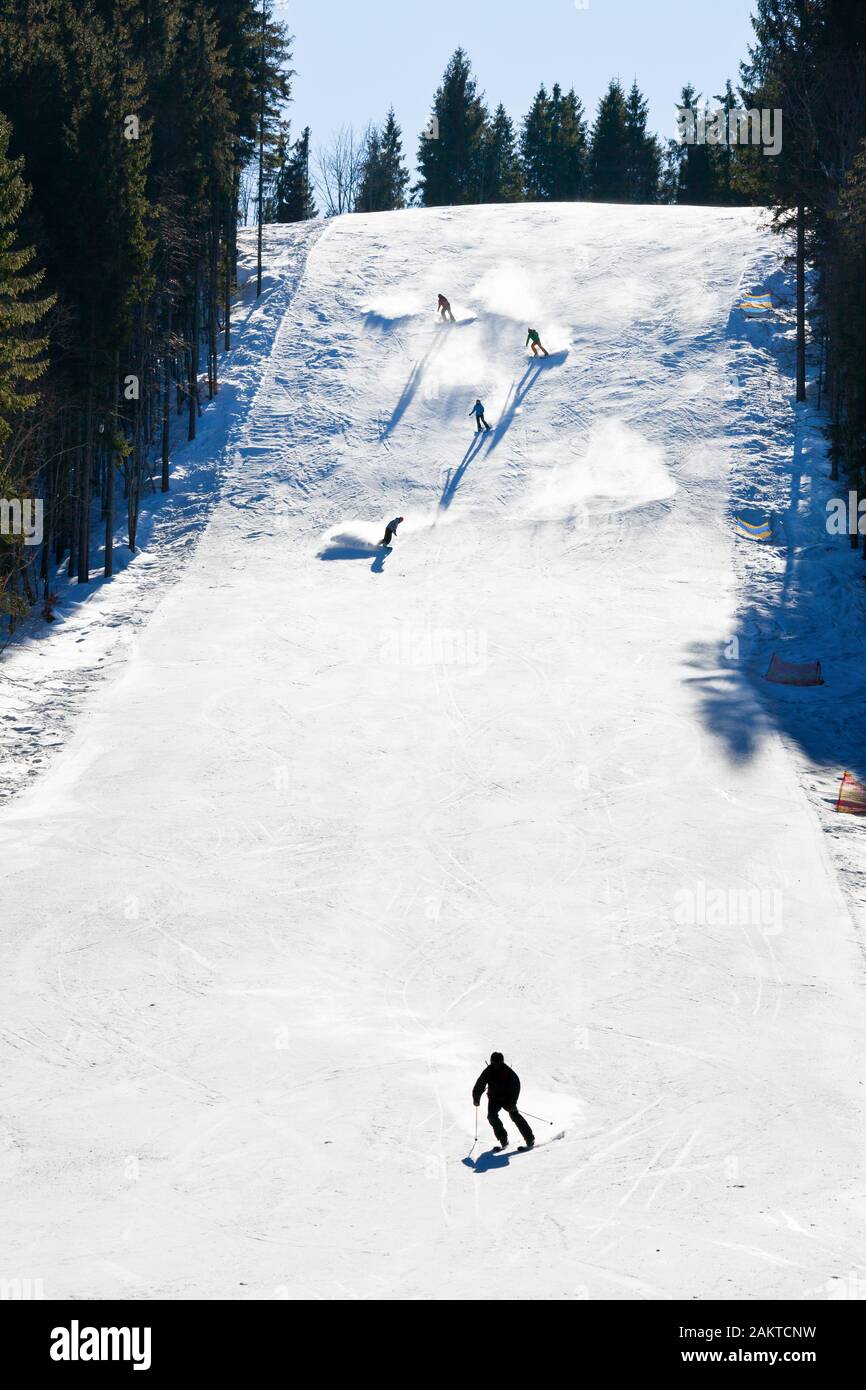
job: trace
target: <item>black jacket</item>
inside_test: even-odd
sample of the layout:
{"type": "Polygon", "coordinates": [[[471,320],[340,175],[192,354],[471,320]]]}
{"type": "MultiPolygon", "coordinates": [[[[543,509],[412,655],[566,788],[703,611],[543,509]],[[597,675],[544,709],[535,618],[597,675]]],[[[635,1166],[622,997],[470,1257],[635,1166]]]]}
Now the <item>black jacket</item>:
{"type": "Polygon", "coordinates": [[[499,1067],[488,1066],[480,1075],[473,1088],[473,1100],[478,1103],[486,1087],[489,1100],[505,1109],[513,1108],[516,1106],[520,1090],[520,1080],[516,1073],[503,1063],[499,1067]]]}

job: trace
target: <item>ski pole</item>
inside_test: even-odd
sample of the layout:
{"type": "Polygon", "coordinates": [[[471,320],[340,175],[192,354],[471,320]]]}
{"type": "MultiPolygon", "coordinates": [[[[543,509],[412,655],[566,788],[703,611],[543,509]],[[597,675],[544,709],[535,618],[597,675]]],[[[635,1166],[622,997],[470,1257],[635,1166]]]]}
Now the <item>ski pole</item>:
{"type": "Polygon", "coordinates": [[[552,1126],[554,1122],[538,1116],[524,1110],[520,1113],[522,1113],[543,1123],[546,1123],[552,1126]]]}

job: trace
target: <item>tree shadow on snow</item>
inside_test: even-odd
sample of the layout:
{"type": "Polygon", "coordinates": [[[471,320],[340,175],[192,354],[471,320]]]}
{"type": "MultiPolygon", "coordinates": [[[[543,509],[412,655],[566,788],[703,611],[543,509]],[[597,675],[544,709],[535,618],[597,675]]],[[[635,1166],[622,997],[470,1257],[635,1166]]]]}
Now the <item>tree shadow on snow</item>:
{"type": "MultiPolygon", "coordinates": [[[[814,766],[866,778],[866,600],[862,560],[843,537],[827,534],[825,499],[845,496],[847,484],[830,480],[825,446],[820,434],[821,417],[802,407],[790,437],[779,435],[778,412],[762,412],[752,398],[764,382],[766,356],[773,359],[793,398],[793,357],[788,335],[791,321],[780,314],[774,322],[755,324],[733,313],[726,333],[735,343],[757,338],[762,353],[744,359],[728,431],[741,462],[733,477],[728,519],[769,520],[773,539],[764,544],[736,537],[740,587],[737,617],[729,638],[716,642],[696,641],[687,649],[688,677],[702,724],[720,742],[733,763],[753,760],[772,737],[781,734],[799,748],[814,766]],[[790,662],[822,661],[825,686],[804,687],[776,685],[764,679],[774,652],[790,662]],[[768,485],[767,470],[751,467],[751,456],[771,466],[774,489],[768,485]]],[[[812,404],[816,384],[811,381],[808,394],[812,404]]]]}

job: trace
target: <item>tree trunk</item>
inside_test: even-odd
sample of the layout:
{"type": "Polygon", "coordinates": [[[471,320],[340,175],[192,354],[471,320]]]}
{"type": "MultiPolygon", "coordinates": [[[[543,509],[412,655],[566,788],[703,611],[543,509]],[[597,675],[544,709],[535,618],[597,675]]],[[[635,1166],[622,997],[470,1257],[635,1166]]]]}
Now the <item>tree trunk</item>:
{"type": "Polygon", "coordinates": [[[66,500],[62,495],[61,486],[68,476],[66,448],[69,435],[68,424],[68,414],[64,409],[61,413],[59,432],[59,452],[54,477],[54,506],[55,510],[54,533],[54,563],[59,567],[66,549],[66,539],[68,520],[66,500]]]}
{"type": "Polygon", "coordinates": [[[170,452],[170,405],[171,383],[171,344],[173,303],[169,293],[167,300],[166,338],[164,351],[161,453],[162,459],[161,489],[164,494],[170,490],[169,466],[170,452]]]}
{"type": "Polygon", "coordinates": [[[801,204],[797,209],[796,287],[797,312],[796,339],[796,400],[804,403],[806,399],[806,334],[805,311],[805,209],[801,204]]]}
{"type": "MultiPolygon", "coordinates": [[[[130,549],[135,551],[137,544],[137,529],[140,511],[141,487],[144,468],[144,453],[148,451],[149,443],[145,431],[145,407],[144,398],[141,391],[135,403],[134,418],[133,474],[128,503],[129,535],[130,549]]],[[[142,330],[140,343],[139,372],[139,381],[143,382],[146,374],[147,352],[146,336],[144,331],[145,307],[142,302],[141,309],[141,320],[142,330]]]]}
{"type": "Polygon", "coordinates": [[[128,546],[133,553],[136,549],[141,487],[141,440],[140,417],[137,411],[133,428],[133,446],[131,458],[131,469],[127,493],[128,546]]]}
{"type": "Polygon", "coordinates": [[[236,257],[237,193],[237,181],[239,176],[236,170],[232,178],[232,193],[230,198],[229,215],[226,228],[225,251],[225,269],[224,282],[225,304],[224,348],[227,352],[231,346],[231,295],[234,279],[234,268],[236,257]]]}
{"type": "Polygon", "coordinates": [[[89,550],[90,504],[93,444],[93,412],[94,400],[92,347],[88,375],[85,439],[81,466],[80,483],[79,515],[78,568],[78,583],[89,583],[89,550]]]}
{"type": "Polygon", "coordinates": [[[193,441],[196,436],[198,389],[199,350],[200,290],[201,273],[200,258],[197,252],[194,273],[194,287],[190,336],[188,441],[193,441]]]}
{"type": "Polygon", "coordinates": [[[56,491],[56,479],[58,460],[53,459],[48,462],[46,473],[46,490],[45,527],[41,551],[39,577],[43,582],[45,594],[47,597],[51,550],[54,543],[55,523],[56,491]]]}
{"type": "Polygon", "coordinates": [[[109,444],[106,461],[105,528],[105,541],[104,576],[107,580],[113,576],[113,537],[115,521],[115,483],[114,460],[114,440],[119,431],[120,350],[115,352],[114,367],[114,404],[112,422],[112,435],[109,444]]]}
{"type": "Polygon", "coordinates": [[[265,113],[265,55],[266,9],[263,2],[262,10],[260,81],[259,138],[258,191],[257,266],[257,298],[261,295],[262,285],[262,247],[264,172],[264,135],[265,113]]]}
{"type": "Polygon", "coordinates": [[[209,253],[208,314],[208,362],[209,366],[208,377],[209,399],[213,399],[218,390],[217,355],[217,326],[219,275],[218,250],[219,238],[217,219],[215,215],[212,220],[209,253]]]}

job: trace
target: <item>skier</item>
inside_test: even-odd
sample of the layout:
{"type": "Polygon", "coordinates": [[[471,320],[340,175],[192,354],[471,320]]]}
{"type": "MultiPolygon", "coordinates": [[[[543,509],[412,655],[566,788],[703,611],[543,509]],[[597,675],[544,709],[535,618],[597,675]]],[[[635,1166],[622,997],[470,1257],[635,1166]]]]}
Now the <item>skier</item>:
{"type": "Polygon", "coordinates": [[[537,356],[537,351],[539,348],[545,357],[549,355],[547,351],[541,343],[538,331],[530,327],[528,330],[528,334],[525,347],[531,343],[533,356],[537,356]]]}
{"type": "Polygon", "coordinates": [[[493,1052],[490,1057],[490,1063],[481,1074],[476,1082],[472,1092],[474,1106],[479,1106],[482,1093],[487,1089],[488,1103],[488,1120],[498,1141],[498,1150],[508,1146],[508,1137],[499,1117],[499,1111],[503,1109],[510,1115],[524,1140],[524,1148],[531,1149],[535,1142],[533,1133],[526,1121],[516,1108],[520,1090],[520,1081],[515,1072],[504,1063],[503,1053],[493,1052]]]}
{"type": "Polygon", "coordinates": [[[378,544],[385,547],[390,546],[393,536],[396,534],[397,528],[404,519],[401,515],[392,520],[386,525],[384,537],[378,544]]]}
{"type": "Polygon", "coordinates": [[[477,433],[482,431],[482,427],[489,431],[491,427],[485,419],[484,407],[479,397],[469,414],[475,414],[477,427],[477,433]]]}
{"type": "Polygon", "coordinates": [[[443,321],[449,318],[452,323],[456,322],[452,312],[449,300],[443,294],[439,293],[438,298],[438,312],[442,314],[443,321]]]}

